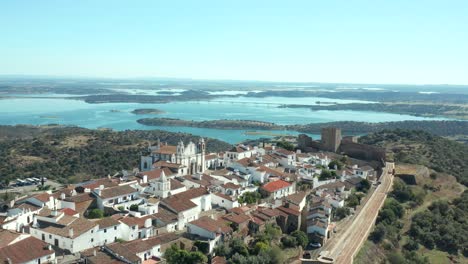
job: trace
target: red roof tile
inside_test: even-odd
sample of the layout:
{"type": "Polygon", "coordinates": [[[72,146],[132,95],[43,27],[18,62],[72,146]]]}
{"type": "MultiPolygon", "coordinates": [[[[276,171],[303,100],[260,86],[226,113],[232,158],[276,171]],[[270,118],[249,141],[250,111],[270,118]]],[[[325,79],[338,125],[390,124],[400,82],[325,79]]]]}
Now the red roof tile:
{"type": "Polygon", "coordinates": [[[47,246],[48,244],[38,239],[33,237],[29,237],[11,245],[1,248],[0,249],[0,263],[6,263],[8,258],[12,263],[22,263],[31,261],[49,255],[54,254],[54,250],[49,250],[47,246]]]}
{"type": "Polygon", "coordinates": [[[261,188],[265,190],[266,191],[271,193],[284,188],[291,186],[291,183],[281,180],[276,180],[278,181],[269,182],[262,186],[261,188]]]}

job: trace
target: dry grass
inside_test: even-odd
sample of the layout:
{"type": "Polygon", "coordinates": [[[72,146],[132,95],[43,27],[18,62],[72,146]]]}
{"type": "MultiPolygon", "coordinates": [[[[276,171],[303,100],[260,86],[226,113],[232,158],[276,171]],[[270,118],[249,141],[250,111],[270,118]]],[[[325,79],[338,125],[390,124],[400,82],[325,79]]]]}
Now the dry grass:
{"type": "Polygon", "coordinates": [[[15,155],[13,161],[20,166],[26,166],[30,165],[34,163],[44,162],[46,160],[42,158],[35,156],[19,155],[15,155]]]}
{"type": "Polygon", "coordinates": [[[76,136],[74,136],[68,137],[61,142],[60,147],[63,148],[74,148],[87,146],[89,141],[95,139],[89,136],[79,135],[76,136]]]}

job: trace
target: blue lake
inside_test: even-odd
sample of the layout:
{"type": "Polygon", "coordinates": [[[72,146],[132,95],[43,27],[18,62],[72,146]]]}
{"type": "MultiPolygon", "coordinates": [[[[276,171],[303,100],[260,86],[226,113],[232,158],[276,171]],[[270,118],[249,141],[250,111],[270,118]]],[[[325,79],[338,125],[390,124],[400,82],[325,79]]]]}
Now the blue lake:
{"type": "MultiPolygon", "coordinates": [[[[215,138],[232,143],[236,143],[244,140],[265,137],[265,135],[245,135],[246,130],[228,130],[182,127],[150,127],[136,123],[137,119],[149,117],[165,117],[199,121],[204,120],[229,119],[259,120],[281,124],[301,124],[340,121],[354,121],[375,122],[438,119],[386,113],[358,111],[312,111],[306,108],[277,108],[278,104],[314,104],[318,101],[325,102],[347,103],[351,102],[372,103],[362,101],[319,98],[294,98],[280,97],[252,98],[239,97],[235,98],[220,98],[210,101],[175,102],[163,104],[116,103],[90,104],[76,99],[50,98],[16,98],[0,100],[0,124],[6,125],[25,124],[39,125],[44,124],[55,124],[74,125],[89,128],[111,128],[115,130],[138,129],[148,130],[158,129],[176,132],[182,132],[215,138]],[[130,112],[138,108],[155,108],[167,112],[159,115],[135,115],[130,112]],[[257,104],[257,102],[268,103],[267,105],[257,104]]],[[[298,135],[296,131],[268,131],[274,134],[281,134],[298,135]]],[[[312,135],[315,139],[319,135],[312,135]]]]}

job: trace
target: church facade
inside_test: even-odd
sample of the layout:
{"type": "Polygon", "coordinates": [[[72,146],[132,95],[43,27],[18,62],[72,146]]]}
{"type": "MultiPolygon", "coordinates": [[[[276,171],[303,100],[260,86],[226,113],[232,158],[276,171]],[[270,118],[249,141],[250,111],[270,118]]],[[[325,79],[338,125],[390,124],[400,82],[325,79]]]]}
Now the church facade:
{"type": "Polygon", "coordinates": [[[179,176],[186,175],[190,175],[199,173],[203,173],[206,169],[205,154],[206,145],[204,139],[201,137],[197,144],[190,142],[186,145],[181,141],[175,146],[163,144],[158,140],[155,146],[150,145],[148,149],[150,153],[149,155],[141,157],[140,171],[147,171],[158,168],[168,168],[179,176]]]}

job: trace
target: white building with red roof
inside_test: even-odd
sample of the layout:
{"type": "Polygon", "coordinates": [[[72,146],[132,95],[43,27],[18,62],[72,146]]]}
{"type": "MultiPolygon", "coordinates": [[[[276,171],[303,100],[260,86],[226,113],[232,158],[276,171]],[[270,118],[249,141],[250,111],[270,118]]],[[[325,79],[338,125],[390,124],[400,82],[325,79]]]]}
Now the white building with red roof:
{"type": "Polygon", "coordinates": [[[261,190],[267,193],[274,199],[279,199],[290,195],[294,193],[295,193],[295,183],[291,183],[283,180],[279,180],[275,181],[269,182],[261,186],[261,190]]]}

